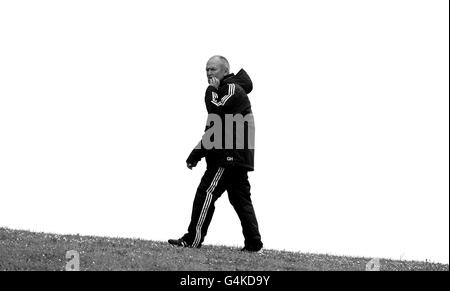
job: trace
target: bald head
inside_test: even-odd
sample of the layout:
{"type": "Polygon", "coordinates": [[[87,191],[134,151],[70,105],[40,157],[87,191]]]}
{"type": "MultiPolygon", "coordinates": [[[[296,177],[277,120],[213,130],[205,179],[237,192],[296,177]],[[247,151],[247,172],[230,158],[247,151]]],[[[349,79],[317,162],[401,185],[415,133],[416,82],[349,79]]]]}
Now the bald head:
{"type": "Polygon", "coordinates": [[[208,60],[206,67],[207,74],[208,80],[214,77],[219,78],[217,79],[222,80],[224,76],[229,74],[230,70],[230,68],[228,60],[224,57],[219,55],[215,55],[208,60]]]}
{"type": "Polygon", "coordinates": [[[219,55],[214,55],[216,56],[211,57],[208,62],[213,62],[218,64],[224,67],[224,70],[225,68],[228,74],[230,69],[230,68],[228,60],[224,57],[219,55]]]}

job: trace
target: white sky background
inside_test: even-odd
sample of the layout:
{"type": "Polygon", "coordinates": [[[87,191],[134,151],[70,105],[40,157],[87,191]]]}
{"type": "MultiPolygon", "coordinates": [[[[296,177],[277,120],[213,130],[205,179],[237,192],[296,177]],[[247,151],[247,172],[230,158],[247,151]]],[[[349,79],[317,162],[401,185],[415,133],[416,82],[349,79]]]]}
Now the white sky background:
{"type": "MultiPolygon", "coordinates": [[[[205,168],[204,161],[192,171],[186,169],[185,160],[202,135],[207,116],[203,97],[207,84],[205,70],[206,60],[215,53],[228,57],[233,73],[243,67],[254,81],[254,90],[250,95],[256,122],[256,144],[255,171],[249,174],[254,204],[265,247],[315,253],[449,262],[449,2],[444,0],[408,1],[4,1],[0,2],[0,226],[49,232],[131,237],[160,240],[180,237],[187,230],[195,191],[205,168]]],[[[241,246],[243,242],[239,220],[225,194],[216,202],[216,211],[205,243],[241,246]]]]}

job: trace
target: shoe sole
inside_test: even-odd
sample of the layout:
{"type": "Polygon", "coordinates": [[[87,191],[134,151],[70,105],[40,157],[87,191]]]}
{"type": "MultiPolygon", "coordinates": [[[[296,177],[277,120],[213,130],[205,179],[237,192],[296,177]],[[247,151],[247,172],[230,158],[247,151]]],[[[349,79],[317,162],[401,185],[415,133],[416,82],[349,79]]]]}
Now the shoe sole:
{"type": "Polygon", "coordinates": [[[171,243],[170,241],[168,241],[169,245],[171,245],[173,247],[187,247],[187,245],[180,244],[173,242],[175,243],[171,243]]]}
{"type": "Polygon", "coordinates": [[[255,251],[243,250],[242,252],[246,253],[261,254],[263,253],[263,249],[258,250],[260,251],[255,251]]]}
{"type": "MultiPolygon", "coordinates": [[[[181,245],[169,243],[170,246],[176,248],[174,247],[179,248],[195,248],[193,247],[189,245],[181,245]]],[[[197,246],[199,247],[195,247],[198,249],[202,248],[201,247],[201,245],[197,246]]]]}

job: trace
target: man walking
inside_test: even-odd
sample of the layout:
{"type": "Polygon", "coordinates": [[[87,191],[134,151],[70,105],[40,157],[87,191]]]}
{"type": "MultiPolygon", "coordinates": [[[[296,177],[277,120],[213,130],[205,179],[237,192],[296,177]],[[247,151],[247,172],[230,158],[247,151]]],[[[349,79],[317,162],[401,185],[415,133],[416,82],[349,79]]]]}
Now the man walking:
{"type": "Polygon", "coordinates": [[[187,158],[187,168],[192,169],[205,156],[207,168],[197,189],[193,205],[191,220],[186,234],[181,239],[170,239],[169,243],[175,246],[200,248],[205,237],[215,209],[214,203],[226,190],[230,201],[240,220],[245,241],[243,251],[257,252],[261,250],[263,246],[255,213],[250,196],[250,184],[248,180],[248,171],[254,171],[254,122],[250,102],[247,94],[253,90],[252,80],[242,68],[236,75],[231,73],[227,59],[221,56],[214,56],[207,61],[206,71],[209,85],[205,94],[205,102],[208,113],[208,122],[202,140],[187,158]],[[212,143],[211,136],[215,139],[212,143]]]}

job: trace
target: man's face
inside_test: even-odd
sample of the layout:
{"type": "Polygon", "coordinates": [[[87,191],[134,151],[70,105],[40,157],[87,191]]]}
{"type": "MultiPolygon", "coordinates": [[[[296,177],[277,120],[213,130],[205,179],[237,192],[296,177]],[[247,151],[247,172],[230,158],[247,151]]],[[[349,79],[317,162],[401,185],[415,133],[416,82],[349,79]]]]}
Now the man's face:
{"type": "Polygon", "coordinates": [[[225,66],[217,59],[210,59],[207,64],[206,69],[207,76],[208,80],[209,80],[214,77],[216,77],[220,82],[226,74],[227,74],[225,66]]]}

